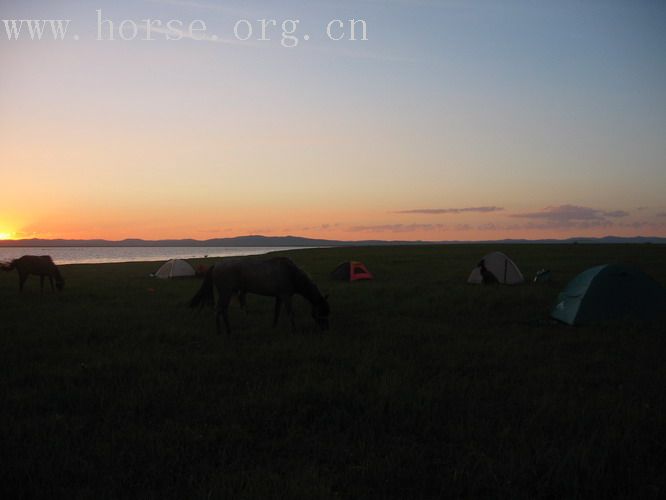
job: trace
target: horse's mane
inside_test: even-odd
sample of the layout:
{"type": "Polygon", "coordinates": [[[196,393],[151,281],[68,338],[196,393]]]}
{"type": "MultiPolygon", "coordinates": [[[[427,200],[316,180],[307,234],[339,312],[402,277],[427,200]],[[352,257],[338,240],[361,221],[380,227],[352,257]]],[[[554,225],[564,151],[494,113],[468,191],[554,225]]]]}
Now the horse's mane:
{"type": "Polygon", "coordinates": [[[290,259],[286,257],[279,257],[275,259],[278,260],[288,269],[294,283],[295,288],[306,297],[316,302],[322,301],[323,297],[317,286],[309,275],[299,267],[290,259]]]}

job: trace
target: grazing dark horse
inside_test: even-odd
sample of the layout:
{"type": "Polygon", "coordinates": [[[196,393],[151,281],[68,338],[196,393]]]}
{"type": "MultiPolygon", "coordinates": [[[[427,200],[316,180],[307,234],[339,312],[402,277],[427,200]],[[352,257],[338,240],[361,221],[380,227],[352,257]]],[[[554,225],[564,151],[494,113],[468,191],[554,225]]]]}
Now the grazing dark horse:
{"type": "Polygon", "coordinates": [[[19,290],[22,291],[25,283],[29,275],[36,275],[40,277],[41,292],[43,292],[44,284],[44,278],[48,276],[52,291],[54,288],[54,278],[55,280],[55,286],[59,292],[64,288],[64,281],[57,266],[55,264],[50,256],[37,256],[27,255],[13,260],[7,264],[2,264],[2,269],[6,271],[17,269],[19,276],[19,290]]]}
{"type": "Polygon", "coordinates": [[[281,307],[283,302],[293,329],[295,325],[294,314],[291,302],[294,294],[300,294],[310,302],[312,307],[312,317],[322,330],[328,329],[329,306],[326,297],[322,296],[316,285],[308,275],[289,259],[284,257],[278,257],[267,260],[259,260],[254,258],[231,259],[216,264],[209,269],[199,290],[190,301],[190,308],[214,304],[214,286],[219,294],[216,315],[216,330],[220,333],[220,315],[223,319],[227,333],[231,333],[228,318],[228,306],[233,295],[238,292],[241,306],[244,307],[246,293],[275,297],[275,302],[273,326],[277,325],[281,307]]]}
{"type": "Polygon", "coordinates": [[[482,259],[479,263],[480,271],[482,278],[482,284],[499,284],[499,281],[495,275],[485,267],[485,259],[482,259]]]}

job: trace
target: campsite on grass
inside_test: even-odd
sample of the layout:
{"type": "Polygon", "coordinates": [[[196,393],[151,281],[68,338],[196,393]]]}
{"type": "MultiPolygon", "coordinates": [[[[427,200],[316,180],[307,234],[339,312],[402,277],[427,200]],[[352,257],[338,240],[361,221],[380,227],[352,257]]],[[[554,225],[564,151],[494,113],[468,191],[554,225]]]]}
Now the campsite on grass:
{"type": "MultiPolygon", "coordinates": [[[[330,298],[330,331],[322,333],[312,325],[308,303],[294,296],[295,332],[285,317],[272,329],[273,300],[250,294],[246,314],[233,301],[228,311],[236,334],[215,336],[213,312],[188,310],[187,303],[202,282],[198,280],[154,280],[155,263],[139,263],[60,266],[68,287],[62,294],[43,294],[34,289],[18,294],[15,276],[0,272],[3,449],[2,488],[30,498],[48,490],[58,497],[66,492],[118,498],[129,488],[139,496],[200,497],[214,490],[219,497],[271,496],[276,488],[292,497],[326,497],[332,490],[344,497],[436,497],[443,491],[451,497],[574,497],[582,477],[593,496],[613,496],[618,492],[651,499],[666,488],[666,468],[660,459],[666,439],[663,423],[666,338],[662,322],[612,319],[576,327],[548,318],[560,292],[575,293],[580,272],[603,262],[621,262],[646,271],[662,288],[666,280],[663,245],[518,245],[501,247],[528,276],[547,265],[557,278],[545,283],[508,286],[469,286],[467,273],[493,249],[479,244],[302,250],[282,253],[298,264],[330,298]],[[357,287],[329,276],[339,263],[360,258],[376,276],[357,287]],[[283,472],[267,476],[266,467],[283,472]]],[[[624,301],[627,294],[612,284],[623,277],[596,269],[586,291],[594,301],[624,301]],[[609,292],[599,295],[592,289],[599,284],[609,292]]],[[[631,274],[632,296],[655,287],[641,275],[631,274]]],[[[220,259],[191,259],[191,265],[212,264],[220,259]]]]}
{"type": "Polygon", "coordinates": [[[666,499],[666,0],[112,0],[2,0],[0,7],[0,500],[563,500],[666,499]]]}

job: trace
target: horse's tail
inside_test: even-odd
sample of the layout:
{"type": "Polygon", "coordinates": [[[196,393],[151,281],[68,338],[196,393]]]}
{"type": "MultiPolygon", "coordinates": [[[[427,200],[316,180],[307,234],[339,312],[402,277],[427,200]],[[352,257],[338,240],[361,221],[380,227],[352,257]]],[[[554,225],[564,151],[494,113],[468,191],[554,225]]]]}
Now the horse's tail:
{"type": "Polygon", "coordinates": [[[16,260],[18,259],[15,259],[9,262],[0,262],[0,269],[1,269],[8,272],[12,270],[16,267],[16,260]]]}
{"type": "Polygon", "coordinates": [[[214,302],[213,271],[215,266],[211,266],[205,275],[204,280],[200,288],[190,301],[189,305],[191,308],[202,307],[208,305],[212,306],[214,302]]]}

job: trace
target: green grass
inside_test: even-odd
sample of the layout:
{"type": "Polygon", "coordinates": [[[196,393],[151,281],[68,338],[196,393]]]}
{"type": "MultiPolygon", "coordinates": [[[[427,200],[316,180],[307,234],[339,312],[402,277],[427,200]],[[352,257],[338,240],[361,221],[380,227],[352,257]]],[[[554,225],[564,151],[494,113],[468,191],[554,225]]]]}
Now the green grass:
{"type": "Polygon", "coordinates": [[[654,245],[614,246],[575,245],[502,247],[529,277],[544,266],[553,270],[554,283],[509,287],[479,287],[465,284],[469,271],[490,246],[465,246],[323,249],[287,252],[331,296],[331,330],[324,334],[315,330],[305,301],[296,300],[298,330],[292,333],[284,316],[277,329],[271,329],[272,300],[249,295],[247,316],[231,305],[232,337],[214,335],[213,310],[191,311],[185,305],[201,283],[197,280],[163,281],[148,278],[156,263],[63,266],[66,288],[62,294],[38,293],[38,279],[30,278],[25,293],[18,295],[16,274],[0,273],[0,495],[4,498],[470,498],[660,498],[666,495],[666,337],[662,328],[631,324],[576,328],[547,322],[548,310],[568,280],[589,266],[610,262],[631,262],[666,284],[666,248],[654,245]],[[377,280],[350,284],[329,281],[328,274],[340,260],[364,260],[377,280]]]}

